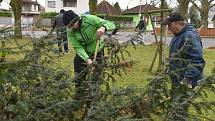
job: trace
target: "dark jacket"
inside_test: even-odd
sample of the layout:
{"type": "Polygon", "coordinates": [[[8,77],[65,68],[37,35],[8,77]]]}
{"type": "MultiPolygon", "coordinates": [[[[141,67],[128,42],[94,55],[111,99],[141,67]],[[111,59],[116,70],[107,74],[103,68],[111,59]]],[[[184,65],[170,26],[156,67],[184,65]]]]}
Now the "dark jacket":
{"type": "Polygon", "coordinates": [[[66,28],[63,22],[63,13],[59,13],[61,14],[58,14],[55,18],[52,28],[53,29],[57,29],[57,31],[65,31],[66,29],[66,28]]]}
{"type": "Polygon", "coordinates": [[[140,20],[138,24],[135,29],[144,30],[145,30],[145,21],[144,20],[140,20]]]}
{"type": "Polygon", "coordinates": [[[190,79],[188,80],[192,81],[192,85],[196,85],[197,81],[201,79],[202,79],[203,71],[205,64],[205,62],[203,58],[202,43],[200,38],[194,27],[189,24],[186,24],[182,31],[173,37],[170,44],[169,56],[170,60],[169,65],[170,73],[170,77],[171,77],[173,82],[177,84],[178,83],[184,79],[182,78],[190,79]]]}

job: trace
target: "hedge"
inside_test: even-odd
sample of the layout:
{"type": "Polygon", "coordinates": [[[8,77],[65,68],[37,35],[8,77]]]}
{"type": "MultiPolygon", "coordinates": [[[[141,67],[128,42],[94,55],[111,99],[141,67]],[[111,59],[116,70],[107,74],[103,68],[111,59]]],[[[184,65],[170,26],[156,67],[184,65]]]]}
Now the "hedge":
{"type": "Polygon", "coordinates": [[[112,21],[133,21],[133,17],[128,17],[122,16],[118,15],[120,16],[111,16],[101,15],[97,15],[98,17],[106,19],[112,21]]]}
{"type": "Polygon", "coordinates": [[[40,16],[43,18],[51,18],[55,17],[58,13],[54,12],[43,12],[45,13],[41,13],[40,16]]]}
{"type": "Polygon", "coordinates": [[[12,17],[12,13],[10,12],[4,11],[0,11],[0,16],[5,17],[12,17]]]}

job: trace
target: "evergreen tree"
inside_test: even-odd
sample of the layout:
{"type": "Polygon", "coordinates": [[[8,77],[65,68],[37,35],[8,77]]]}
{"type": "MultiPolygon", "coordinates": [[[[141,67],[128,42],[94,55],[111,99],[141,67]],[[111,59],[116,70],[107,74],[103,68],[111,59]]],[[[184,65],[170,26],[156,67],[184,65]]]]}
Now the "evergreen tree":
{"type": "Polygon", "coordinates": [[[208,20],[209,12],[210,8],[214,7],[215,5],[213,2],[215,1],[213,0],[191,0],[192,4],[199,10],[201,18],[201,21],[200,21],[203,26],[204,24],[204,28],[207,28],[208,26],[208,20]],[[200,6],[196,3],[200,2],[202,4],[200,6]]]}
{"type": "MultiPolygon", "coordinates": [[[[6,57],[0,62],[0,120],[19,121],[48,121],[52,120],[57,121],[71,121],[75,120],[86,121],[116,121],[147,120],[151,121],[155,120],[168,121],[175,121],[175,119],[180,121],[187,120],[193,120],[197,121],[202,120],[207,120],[212,121],[211,117],[206,116],[205,113],[214,113],[215,100],[211,97],[215,95],[215,73],[203,80],[201,82],[194,90],[189,89],[186,85],[181,85],[177,92],[181,92],[173,99],[171,97],[171,89],[169,86],[171,81],[168,75],[168,63],[166,63],[166,69],[147,81],[149,81],[148,84],[143,88],[137,88],[137,86],[130,86],[123,88],[119,88],[115,87],[116,80],[115,75],[121,76],[122,72],[126,73],[126,70],[136,63],[136,61],[126,60],[126,56],[132,56],[126,48],[130,45],[136,46],[138,44],[142,44],[142,33],[138,33],[130,36],[130,40],[121,44],[116,38],[109,35],[105,40],[106,51],[107,55],[104,60],[104,64],[100,65],[95,62],[87,68],[89,73],[87,77],[90,91],[89,95],[83,100],[78,101],[73,98],[74,89],[74,80],[71,76],[70,71],[61,67],[56,63],[59,58],[57,51],[59,49],[54,49],[52,45],[57,44],[56,38],[52,36],[44,36],[38,39],[34,38],[27,38],[26,43],[21,42],[15,38],[8,37],[4,38],[0,38],[1,41],[5,41],[7,46],[0,48],[0,53],[4,52],[6,57]],[[95,77],[93,69],[96,66],[104,69],[102,76],[98,81],[100,86],[95,85],[94,81],[95,77]],[[88,113],[83,113],[84,107],[80,109],[80,104],[88,99],[93,102],[86,112],[88,113]],[[188,107],[195,109],[187,115],[187,111],[182,107],[188,107]],[[10,58],[15,55],[17,59],[10,58]],[[210,94],[210,100],[206,99],[210,94]],[[95,89],[100,91],[95,93],[95,89]],[[13,43],[16,45],[9,46],[13,43]],[[110,84],[114,85],[111,88],[110,84]]],[[[177,60],[182,62],[183,64],[185,60],[177,60]]]]}
{"type": "Polygon", "coordinates": [[[195,28],[199,28],[201,25],[200,24],[200,20],[199,13],[195,6],[191,6],[189,11],[189,15],[191,24],[193,24],[195,28]]]}
{"type": "Polygon", "coordinates": [[[121,11],[121,10],[120,6],[118,2],[117,1],[114,5],[114,9],[115,8],[120,11],[121,11]]]}

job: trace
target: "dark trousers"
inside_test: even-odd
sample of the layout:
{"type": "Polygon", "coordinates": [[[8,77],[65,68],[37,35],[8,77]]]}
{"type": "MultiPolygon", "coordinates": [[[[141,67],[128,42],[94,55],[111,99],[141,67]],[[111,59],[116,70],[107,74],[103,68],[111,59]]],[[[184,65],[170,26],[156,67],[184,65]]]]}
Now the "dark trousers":
{"type": "Polygon", "coordinates": [[[58,42],[58,44],[59,52],[63,52],[62,47],[63,47],[65,52],[68,53],[68,43],[66,30],[59,30],[58,32],[57,30],[57,34],[58,38],[57,36],[58,42]]]}
{"type": "MultiPolygon", "coordinates": [[[[89,98],[90,88],[89,90],[90,86],[89,88],[90,82],[91,84],[93,83],[88,80],[87,79],[87,71],[89,70],[86,70],[87,65],[85,61],[76,54],[76,56],[74,58],[74,64],[75,80],[75,84],[76,90],[75,99],[79,100],[83,99],[81,100],[89,100],[86,98],[89,98]]],[[[97,56],[96,61],[99,65],[101,64],[102,66],[103,62],[104,52],[102,49],[102,51],[98,52],[97,56]]],[[[96,72],[93,76],[97,79],[99,79],[100,78],[102,73],[103,67],[96,67],[94,72],[96,72]]],[[[93,55],[89,58],[93,59],[93,55]]]]}

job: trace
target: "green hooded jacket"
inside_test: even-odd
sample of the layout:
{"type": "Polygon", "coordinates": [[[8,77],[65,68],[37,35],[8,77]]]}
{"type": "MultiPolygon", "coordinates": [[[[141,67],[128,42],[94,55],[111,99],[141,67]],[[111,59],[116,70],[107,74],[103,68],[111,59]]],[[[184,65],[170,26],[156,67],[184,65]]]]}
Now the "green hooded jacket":
{"type": "MultiPolygon", "coordinates": [[[[80,30],[75,30],[67,28],[67,36],[68,40],[72,45],[77,54],[84,60],[86,61],[88,58],[94,54],[96,46],[96,33],[99,28],[103,26],[106,28],[106,32],[107,31],[115,29],[115,24],[107,20],[105,20],[93,15],[81,15],[80,20],[78,21],[82,22],[80,24],[80,30]]],[[[102,50],[104,47],[104,43],[103,39],[100,39],[99,50],[102,50]]]]}

